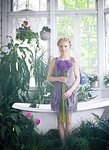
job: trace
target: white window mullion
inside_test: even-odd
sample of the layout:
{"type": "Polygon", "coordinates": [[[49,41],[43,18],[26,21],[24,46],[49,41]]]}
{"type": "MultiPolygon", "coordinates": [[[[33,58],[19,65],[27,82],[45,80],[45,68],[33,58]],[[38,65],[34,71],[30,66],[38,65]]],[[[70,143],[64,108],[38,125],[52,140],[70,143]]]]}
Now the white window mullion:
{"type": "Polygon", "coordinates": [[[56,38],[56,34],[55,25],[56,23],[55,19],[56,21],[55,16],[55,1],[54,0],[50,0],[50,25],[52,30],[51,31],[50,45],[50,56],[53,57],[55,56],[56,40],[56,39],[55,36],[56,38]]]}
{"type": "Polygon", "coordinates": [[[2,37],[2,45],[5,45],[7,41],[6,38],[8,30],[7,25],[7,10],[8,6],[7,8],[8,0],[2,0],[2,35],[1,33],[2,37]]]}
{"type": "Polygon", "coordinates": [[[74,37],[74,43],[73,41],[74,45],[73,56],[77,59],[80,64],[81,52],[80,39],[80,16],[73,16],[73,20],[74,30],[74,34],[73,39],[74,37]]]}
{"type": "Polygon", "coordinates": [[[98,62],[99,66],[98,64],[99,70],[99,76],[100,80],[99,85],[101,89],[102,89],[104,85],[103,83],[103,79],[105,71],[105,45],[104,30],[104,0],[100,1],[102,0],[98,1],[98,62]]]}

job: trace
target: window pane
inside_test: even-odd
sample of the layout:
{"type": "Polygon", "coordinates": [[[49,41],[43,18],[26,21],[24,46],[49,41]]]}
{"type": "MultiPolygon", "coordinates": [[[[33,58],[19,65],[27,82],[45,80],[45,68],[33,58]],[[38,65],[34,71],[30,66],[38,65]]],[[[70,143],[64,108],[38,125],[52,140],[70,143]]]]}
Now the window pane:
{"type": "Polygon", "coordinates": [[[58,36],[57,34],[58,37],[64,37],[62,36],[67,37],[72,37],[73,35],[73,21],[72,17],[57,17],[57,29],[58,33],[57,31],[58,36]]]}
{"type": "Polygon", "coordinates": [[[95,0],[58,0],[58,10],[78,10],[76,9],[81,10],[89,10],[87,9],[91,10],[94,10],[95,8],[95,0]]]}
{"type": "Polygon", "coordinates": [[[82,9],[83,10],[88,9],[88,7],[87,0],[78,0],[77,3],[77,9],[82,9]]]}
{"type": "Polygon", "coordinates": [[[81,17],[81,37],[88,37],[86,38],[91,37],[96,37],[97,35],[97,22],[96,17],[92,16],[83,16],[85,17],[81,17]]]}
{"type": "MultiPolygon", "coordinates": [[[[79,28],[78,29],[77,24],[73,23],[73,17],[57,17],[57,34],[58,38],[63,37],[68,37],[72,40],[70,41],[75,41],[75,40],[76,36],[75,38],[74,34],[76,30],[76,34],[79,35],[78,40],[76,40],[78,42],[78,43],[75,44],[79,45],[78,44],[80,45],[81,49],[81,62],[82,66],[81,66],[83,71],[90,74],[98,72],[98,65],[97,56],[98,58],[97,49],[97,20],[95,16],[84,16],[80,17],[80,31],[79,28]],[[79,38],[81,42],[79,43],[79,42],[79,38]],[[75,27],[75,31],[74,30],[75,27]]],[[[72,44],[73,46],[73,43],[72,44]]]]}
{"type": "Polygon", "coordinates": [[[16,0],[13,0],[12,7],[13,12],[14,11],[18,11],[26,8],[26,1],[24,0],[18,0],[20,1],[16,0]]]}
{"type": "Polygon", "coordinates": [[[105,8],[109,8],[109,0],[105,0],[105,8]]]}
{"type": "Polygon", "coordinates": [[[96,7],[95,2],[95,0],[89,0],[89,6],[88,6],[90,10],[92,10],[96,9],[95,5],[96,7]]]}
{"type": "Polygon", "coordinates": [[[107,57],[106,62],[107,72],[109,72],[109,15],[107,15],[106,18],[106,55],[107,57]]]}
{"type": "Polygon", "coordinates": [[[28,9],[36,11],[46,11],[47,9],[47,0],[35,0],[37,1],[33,0],[13,0],[12,3],[12,11],[18,11],[23,10],[27,8],[28,9]]]}
{"type": "Polygon", "coordinates": [[[58,0],[58,10],[64,10],[64,4],[63,0],[58,0]]]}
{"type": "MultiPolygon", "coordinates": [[[[73,48],[73,17],[63,17],[59,16],[61,17],[57,17],[57,37],[58,39],[57,40],[62,37],[67,37],[71,40],[72,46],[72,50],[73,48]]],[[[73,52],[71,51],[70,51],[71,53],[73,52]]],[[[58,54],[58,52],[55,53],[58,54]]]]}
{"type": "Polygon", "coordinates": [[[90,74],[98,72],[98,68],[97,65],[98,67],[97,54],[97,24],[96,17],[90,16],[86,17],[85,15],[85,17],[81,17],[81,58],[82,70],[85,72],[90,74]]]}
{"type": "Polygon", "coordinates": [[[82,66],[81,67],[83,72],[87,73],[88,74],[95,74],[98,72],[98,68],[97,53],[97,39],[95,38],[88,38],[90,39],[86,38],[81,38],[81,62],[82,66]]]}
{"type": "Polygon", "coordinates": [[[75,10],[76,8],[76,0],[65,0],[65,9],[68,10],[75,10]]]}
{"type": "Polygon", "coordinates": [[[108,36],[109,38],[109,15],[107,15],[106,18],[106,36],[108,36]]]}

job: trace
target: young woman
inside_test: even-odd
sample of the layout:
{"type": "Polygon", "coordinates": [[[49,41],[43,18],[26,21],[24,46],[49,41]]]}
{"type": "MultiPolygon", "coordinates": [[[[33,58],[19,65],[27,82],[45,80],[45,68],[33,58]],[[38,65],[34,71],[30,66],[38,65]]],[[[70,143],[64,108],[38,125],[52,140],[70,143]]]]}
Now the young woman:
{"type": "Polygon", "coordinates": [[[76,111],[77,109],[77,96],[76,89],[80,81],[79,67],[78,66],[77,62],[74,58],[69,56],[69,51],[71,47],[71,41],[67,38],[62,38],[58,40],[57,44],[60,52],[60,56],[52,59],[50,64],[47,79],[48,81],[55,82],[55,84],[51,99],[51,109],[57,113],[57,118],[59,127],[59,131],[62,142],[63,145],[64,143],[64,139],[66,134],[71,132],[72,128],[72,113],[76,111]]]}

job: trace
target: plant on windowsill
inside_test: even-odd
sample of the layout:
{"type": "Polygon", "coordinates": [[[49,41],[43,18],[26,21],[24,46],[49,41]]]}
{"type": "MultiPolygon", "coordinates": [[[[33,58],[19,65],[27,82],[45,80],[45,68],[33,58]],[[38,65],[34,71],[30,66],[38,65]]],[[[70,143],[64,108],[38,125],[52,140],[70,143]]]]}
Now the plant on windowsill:
{"type": "Polygon", "coordinates": [[[86,73],[86,75],[89,79],[89,83],[91,88],[95,88],[98,81],[98,76],[93,74],[87,75],[86,73]]]}
{"type": "Polygon", "coordinates": [[[47,41],[45,40],[49,40],[50,36],[50,34],[51,30],[49,26],[44,26],[40,32],[40,35],[41,39],[47,41]]]}
{"type": "Polygon", "coordinates": [[[109,72],[108,74],[104,76],[104,85],[107,87],[109,87],[109,72]]]}
{"type": "Polygon", "coordinates": [[[93,96],[91,92],[92,92],[92,88],[90,87],[89,80],[87,76],[80,76],[80,86],[77,92],[78,93],[77,98],[78,98],[78,102],[88,101],[97,97],[97,95],[95,96],[93,96]]]}

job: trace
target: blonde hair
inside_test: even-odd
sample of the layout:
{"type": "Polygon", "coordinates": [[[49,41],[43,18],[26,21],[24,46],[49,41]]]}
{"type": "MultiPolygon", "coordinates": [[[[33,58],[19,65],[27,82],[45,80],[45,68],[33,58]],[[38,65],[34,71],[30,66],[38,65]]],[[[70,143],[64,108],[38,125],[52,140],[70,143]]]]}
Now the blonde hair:
{"type": "Polygon", "coordinates": [[[71,49],[71,41],[67,38],[60,38],[57,43],[57,45],[58,47],[60,43],[63,42],[68,42],[70,46],[71,49]]]}

